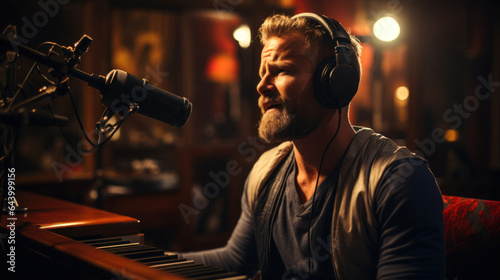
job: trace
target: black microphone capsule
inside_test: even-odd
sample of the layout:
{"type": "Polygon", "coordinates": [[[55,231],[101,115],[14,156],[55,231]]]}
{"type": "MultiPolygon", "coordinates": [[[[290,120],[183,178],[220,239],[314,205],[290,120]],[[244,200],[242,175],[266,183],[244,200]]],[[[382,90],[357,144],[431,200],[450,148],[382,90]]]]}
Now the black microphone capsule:
{"type": "Polygon", "coordinates": [[[190,116],[192,109],[192,105],[189,100],[158,88],[152,85],[145,79],[141,79],[124,71],[115,69],[107,74],[104,88],[101,92],[103,102],[108,105],[113,112],[117,112],[123,116],[127,116],[130,112],[130,108],[135,102],[139,107],[137,112],[143,115],[153,118],[171,125],[181,127],[186,123],[190,116]]]}

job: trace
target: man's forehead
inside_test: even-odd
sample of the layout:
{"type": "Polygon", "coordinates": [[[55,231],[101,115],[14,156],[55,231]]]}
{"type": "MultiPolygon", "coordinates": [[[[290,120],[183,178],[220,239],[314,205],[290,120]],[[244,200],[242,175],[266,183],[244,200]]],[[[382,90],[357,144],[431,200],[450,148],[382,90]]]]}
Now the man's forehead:
{"type": "Polygon", "coordinates": [[[282,60],[304,56],[304,40],[298,35],[286,35],[281,37],[274,36],[269,38],[263,48],[261,55],[262,59],[266,58],[274,61],[278,60],[282,60]]]}

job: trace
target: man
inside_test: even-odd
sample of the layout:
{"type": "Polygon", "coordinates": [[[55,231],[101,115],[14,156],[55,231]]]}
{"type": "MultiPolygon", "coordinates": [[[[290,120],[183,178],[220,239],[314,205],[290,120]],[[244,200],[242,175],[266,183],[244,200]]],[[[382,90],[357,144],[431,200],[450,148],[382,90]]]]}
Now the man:
{"type": "Polygon", "coordinates": [[[247,179],[242,200],[242,214],[226,247],[202,252],[183,254],[184,257],[250,274],[259,271],[264,279],[444,279],[444,245],[442,211],[442,197],[432,174],[423,160],[379,134],[365,128],[352,128],[348,116],[348,105],[357,89],[361,68],[359,64],[360,45],[335,20],[326,17],[308,13],[291,18],[281,15],[275,15],[266,19],[260,29],[262,47],[260,73],[261,81],[257,86],[262,117],[259,126],[259,137],[269,142],[284,142],[277,147],[263,154],[254,166],[247,179]]]}

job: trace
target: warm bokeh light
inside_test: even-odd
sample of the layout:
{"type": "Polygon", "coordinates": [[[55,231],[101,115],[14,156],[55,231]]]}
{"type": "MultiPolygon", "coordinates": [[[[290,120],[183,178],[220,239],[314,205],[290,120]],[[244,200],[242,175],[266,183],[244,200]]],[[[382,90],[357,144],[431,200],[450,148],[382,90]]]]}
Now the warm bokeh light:
{"type": "Polygon", "coordinates": [[[206,71],[205,71],[207,76],[211,81],[223,84],[229,84],[234,83],[238,80],[239,76],[239,72],[240,66],[239,62],[236,57],[230,54],[226,53],[221,53],[211,57],[207,62],[206,71]]]}
{"type": "Polygon", "coordinates": [[[457,130],[453,129],[447,129],[445,133],[445,138],[447,142],[456,142],[458,140],[459,134],[457,130]]]}
{"type": "Polygon", "coordinates": [[[247,48],[250,46],[251,40],[251,31],[248,25],[244,24],[240,26],[233,32],[233,37],[237,40],[241,48],[247,48]]]}
{"type": "Polygon", "coordinates": [[[395,19],[391,17],[383,17],[376,21],[373,27],[373,32],[375,36],[379,39],[383,41],[390,41],[394,40],[398,37],[400,33],[400,29],[399,25],[395,19]]]}
{"type": "Polygon", "coordinates": [[[396,98],[403,101],[408,99],[409,95],[409,90],[408,88],[404,86],[401,86],[397,88],[395,94],[396,94],[396,98]]]}

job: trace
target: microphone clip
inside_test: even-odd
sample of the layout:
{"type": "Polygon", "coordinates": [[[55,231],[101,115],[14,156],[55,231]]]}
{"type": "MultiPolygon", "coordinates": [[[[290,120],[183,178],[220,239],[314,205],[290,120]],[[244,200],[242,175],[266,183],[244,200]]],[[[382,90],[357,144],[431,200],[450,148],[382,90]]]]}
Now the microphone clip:
{"type": "Polygon", "coordinates": [[[80,40],[75,43],[73,48],[71,47],[65,47],[68,52],[66,58],[66,64],[65,66],[69,69],[68,70],[74,67],[81,62],[81,57],[82,57],[84,53],[86,53],[89,47],[93,40],[90,36],[89,36],[85,34],[80,38],[80,40]]]}
{"type": "MultiPolygon", "coordinates": [[[[81,58],[87,51],[93,39],[87,35],[83,35],[74,45],[74,47],[68,46],[59,46],[62,50],[63,54],[63,58],[61,58],[61,65],[57,69],[53,68],[49,71],[51,75],[61,80],[65,80],[64,77],[66,77],[71,70],[72,69],[81,62],[81,58]]],[[[50,53],[58,54],[51,49],[50,53]]]]}
{"type": "Polygon", "coordinates": [[[99,133],[103,135],[105,135],[111,133],[119,123],[124,121],[130,114],[135,112],[139,110],[139,105],[135,102],[131,102],[129,105],[129,109],[127,113],[122,116],[121,114],[117,114],[119,115],[121,119],[116,122],[117,123],[111,124],[109,123],[116,111],[112,110],[108,106],[103,113],[101,118],[96,124],[96,128],[99,133]]]}

